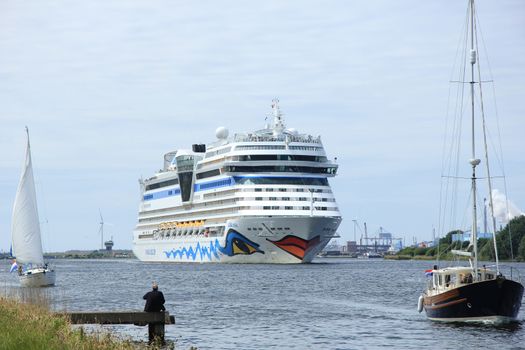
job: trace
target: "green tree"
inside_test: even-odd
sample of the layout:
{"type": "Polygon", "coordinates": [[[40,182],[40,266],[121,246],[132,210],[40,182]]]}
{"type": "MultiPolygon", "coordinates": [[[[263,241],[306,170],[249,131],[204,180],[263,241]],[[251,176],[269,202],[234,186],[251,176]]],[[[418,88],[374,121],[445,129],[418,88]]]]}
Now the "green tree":
{"type": "Polygon", "coordinates": [[[431,247],[433,248],[429,248],[426,252],[425,255],[428,256],[435,256],[436,252],[436,248],[435,247],[431,247]]]}
{"type": "Polygon", "coordinates": [[[427,251],[428,248],[420,247],[419,247],[414,250],[414,255],[425,255],[427,251]]]}
{"type": "Polygon", "coordinates": [[[493,241],[491,240],[486,239],[484,243],[483,241],[482,243],[483,244],[478,246],[478,253],[479,257],[481,260],[494,261],[495,259],[493,244],[493,241]]]}
{"type": "Polygon", "coordinates": [[[414,256],[414,247],[407,247],[405,248],[404,248],[397,253],[399,255],[405,255],[414,256]]]}
{"type": "Polygon", "coordinates": [[[521,240],[518,250],[518,256],[519,260],[524,261],[525,259],[525,235],[524,235],[521,240]]]}
{"type": "Polygon", "coordinates": [[[525,259],[525,256],[522,254],[520,249],[522,240],[525,235],[525,216],[522,215],[511,220],[502,230],[497,233],[496,238],[497,243],[498,247],[498,252],[499,258],[503,260],[512,258],[511,253],[511,243],[512,245],[512,251],[515,259],[518,258],[522,260],[525,259]]]}

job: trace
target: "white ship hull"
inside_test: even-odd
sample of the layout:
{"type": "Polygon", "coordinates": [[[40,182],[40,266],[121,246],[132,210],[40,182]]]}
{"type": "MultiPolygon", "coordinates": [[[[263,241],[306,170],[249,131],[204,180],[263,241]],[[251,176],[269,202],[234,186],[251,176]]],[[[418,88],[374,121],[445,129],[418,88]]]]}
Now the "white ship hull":
{"type": "Polygon", "coordinates": [[[141,239],[134,242],[133,250],[138,259],[151,262],[214,263],[309,263],[323,249],[334,235],[341,221],[340,217],[248,217],[228,221],[225,226],[224,235],[220,237],[188,236],[159,239],[141,239]]]}
{"type": "Polygon", "coordinates": [[[40,287],[51,286],[55,284],[55,277],[56,279],[55,271],[47,269],[41,268],[36,268],[28,270],[19,276],[20,285],[23,287],[40,287]]]}

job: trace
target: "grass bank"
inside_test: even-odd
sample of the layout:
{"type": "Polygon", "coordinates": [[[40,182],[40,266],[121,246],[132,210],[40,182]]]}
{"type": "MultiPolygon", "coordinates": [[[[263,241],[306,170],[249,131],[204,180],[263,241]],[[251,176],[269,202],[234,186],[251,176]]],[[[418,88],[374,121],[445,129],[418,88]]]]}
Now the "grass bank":
{"type": "Polygon", "coordinates": [[[386,260],[412,260],[413,258],[413,256],[407,255],[385,255],[384,258],[386,260]]]}
{"type": "Polygon", "coordinates": [[[93,350],[112,349],[118,350],[141,348],[131,342],[115,339],[108,334],[99,334],[87,335],[78,330],[73,330],[66,317],[53,314],[45,306],[25,303],[10,299],[0,297],[0,349],[25,349],[29,350],[38,349],[62,350],[69,349],[93,350]]]}

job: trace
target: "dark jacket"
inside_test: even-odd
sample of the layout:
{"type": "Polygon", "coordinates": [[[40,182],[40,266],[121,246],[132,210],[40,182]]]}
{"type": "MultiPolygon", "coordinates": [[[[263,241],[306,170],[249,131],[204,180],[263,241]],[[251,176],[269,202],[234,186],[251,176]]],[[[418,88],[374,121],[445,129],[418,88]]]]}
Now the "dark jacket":
{"type": "Polygon", "coordinates": [[[163,294],[163,293],[157,290],[153,290],[145,294],[142,298],[146,300],[145,308],[144,306],[144,311],[149,312],[155,312],[164,311],[165,309],[164,305],[165,301],[163,294]]]}

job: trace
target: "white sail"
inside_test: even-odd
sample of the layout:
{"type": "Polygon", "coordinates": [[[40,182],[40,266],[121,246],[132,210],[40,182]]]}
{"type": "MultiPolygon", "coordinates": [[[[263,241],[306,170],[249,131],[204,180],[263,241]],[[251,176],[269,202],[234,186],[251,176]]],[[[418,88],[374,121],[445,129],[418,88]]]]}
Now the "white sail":
{"type": "Polygon", "coordinates": [[[44,261],[42,247],[36,196],[32,167],[29,137],[28,133],[25,164],[22,173],[15,199],[12,218],[12,228],[11,226],[13,250],[18,263],[43,265],[44,261]]]}

